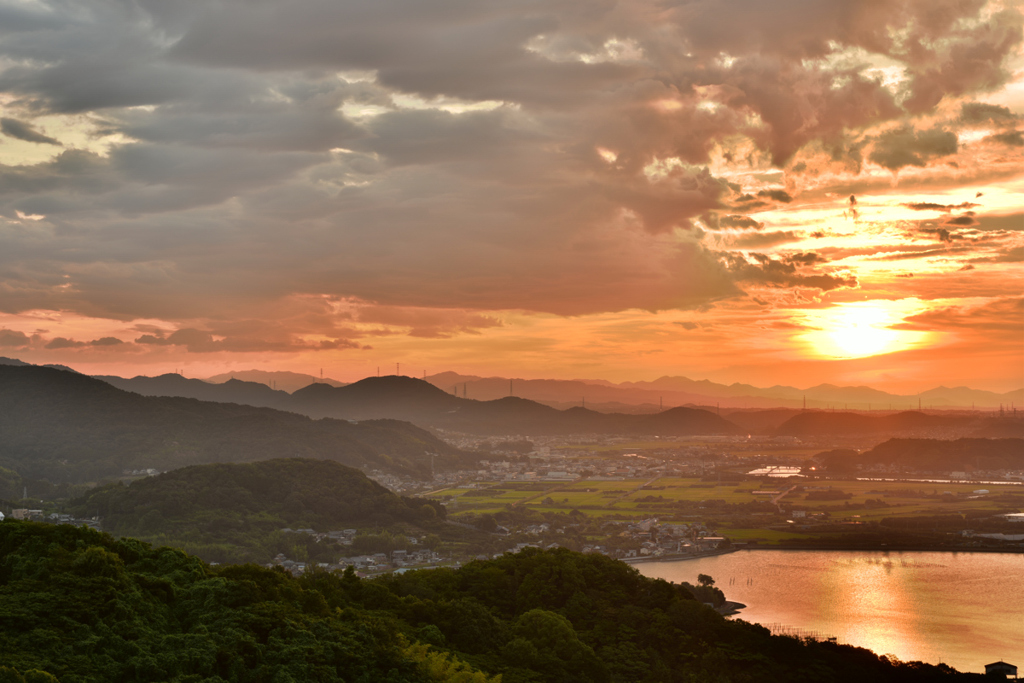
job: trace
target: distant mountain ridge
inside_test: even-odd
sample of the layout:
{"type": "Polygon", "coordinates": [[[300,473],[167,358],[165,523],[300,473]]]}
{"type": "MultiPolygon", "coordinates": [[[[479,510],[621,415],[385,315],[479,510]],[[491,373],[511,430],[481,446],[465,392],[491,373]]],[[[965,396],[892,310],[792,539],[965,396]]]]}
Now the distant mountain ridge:
{"type": "Polygon", "coordinates": [[[155,377],[139,376],[127,379],[116,376],[100,375],[95,377],[120,389],[146,396],[164,396],[188,398],[224,403],[230,403],[287,410],[290,396],[287,391],[270,389],[266,384],[235,379],[229,379],[222,383],[212,383],[201,379],[187,378],[177,374],[166,374],[155,377]]]}
{"type": "Polygon", "coordinates": [[[205,378],[205,382],[217,384],[235,380],[264,384],[274,389],[290,393],[314,383],[321,383],[333,386],[344,386],[346,382],[341,382],[328,377],[318,377],[313,375],[284,371],[267,371],[252,369],[243,371],[232,371],[205,378]]]}
{"type": "Polygon", "coordinates": [[[528,399],[512,396],[486,401],[464,398],[450,394],[423,380],[401,376],[370,377],[343,387],[315,384],[292,394],[294,409],[314,417],[335,417],[353,420],[373,419],[386,416],[439,428],[481,434],[526,434],[541,435],[583,433],[688,435],[739,434],[744,430],[708,410],[680,407],[653,414],[600,413],[581,407],[559,410],[528,399]]]}
{"type": "Polygon", "coordinates": [[[614,402],[671,406],[686,405],[757,408],[803,407],[805,399],[808,408],[836,408],[860,410],[903,410],[921,408],[996,408],[1013,404],[1024,406],[1024,388],[1002,394],[963,387],[951,388],[939,387],[914,395],[898,395],[865,386],[843,387],[825,383],[805,389],[780,385],[764,388],[738,383],[726,385],[709,381],[667,376],[651,381],[613,383],[603,380],[530,380],[501,377],[483,377],[447,372],[426,377],[427,381],[444,390],[484,401],[512,394],[547,403],[587,402],[591,403],[614,402]]]}
{"type": "Polygon", "coordinates": [[[113,376],[95,377],[122,390],[150,397],[169,396],[284,410],[319,419],[324,417],[354,421],[388,419],[409,421],[421,425],[489,435],[526,433],[535,434],[603,433],[685,435],[700,434],[738,434],[745,431],[708,410],[683,407],[665,410],[652,406],[642,411],[609,413],[578,407],[557,409],[532,400],[511,396],[485,401],[464,398],[443,391],[429,382],[406,376],[371,377],[352,384],[334,386],[317,382],[289,394],[260,383],[231,379],[221,384],[169,374],[156,377],[137,376],[129,379],[113,376]]]}

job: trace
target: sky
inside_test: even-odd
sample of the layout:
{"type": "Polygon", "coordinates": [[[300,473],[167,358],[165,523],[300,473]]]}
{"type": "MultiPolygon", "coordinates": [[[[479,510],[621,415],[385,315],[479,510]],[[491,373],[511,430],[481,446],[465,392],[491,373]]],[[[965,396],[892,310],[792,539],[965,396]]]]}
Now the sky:
{"type": "Polygon", "coordinates": [[[88,373],[207,376],[233,369],[289,370],[352,380],[381,371],[644,381],[667,375],[760,385],[867,385],[908,394],[940,385],[1007,391],[1024,386],[1024,6],[1012,0],[500,0],[0,0],[0,355],[37,363],[62,363],[88,373]]]}

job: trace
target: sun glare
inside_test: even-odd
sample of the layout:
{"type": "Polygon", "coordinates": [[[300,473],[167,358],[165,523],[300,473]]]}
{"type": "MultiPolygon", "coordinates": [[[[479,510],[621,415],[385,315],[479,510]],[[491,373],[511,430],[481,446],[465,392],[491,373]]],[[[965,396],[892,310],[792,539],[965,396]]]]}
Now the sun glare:
{"type": "Polygon", "coordinates": [[[829,309],[809,313],[807,323],[814,329],[803,337],[816,355],[843,358],[859,358],[903,350],[919,344],[927,335],[921,332],[893,329],[893,325],[902,321],[909,312],[903,302],[883,302],[879,301],[838,305],[829,309]]]}

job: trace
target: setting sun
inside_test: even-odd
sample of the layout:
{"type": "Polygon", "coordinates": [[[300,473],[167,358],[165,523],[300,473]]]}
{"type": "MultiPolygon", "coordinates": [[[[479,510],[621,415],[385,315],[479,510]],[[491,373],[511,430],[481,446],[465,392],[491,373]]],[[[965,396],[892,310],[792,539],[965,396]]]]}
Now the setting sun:
{"type": "Polygon", "coordinates": [[[858,358],[904,350],[921,343],[926,333],[893,329],[893,325],[902,321],[903,317],[911,312],[904,302],[879,302],[842,304],[809,316],[809,323],[815,330],[803,336],[817,356],[840,358],[858,358]]]}

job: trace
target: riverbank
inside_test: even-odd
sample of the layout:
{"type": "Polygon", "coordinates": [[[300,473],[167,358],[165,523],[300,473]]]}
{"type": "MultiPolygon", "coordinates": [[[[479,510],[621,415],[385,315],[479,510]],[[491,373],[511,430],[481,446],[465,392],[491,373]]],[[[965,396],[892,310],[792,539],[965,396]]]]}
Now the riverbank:
{"type": "Polygon", "coordinates": [[[722,605],[714,609],[720,614],[727,617],[738,614],[740,610],[748,607],[745,604],[738,602],[728,600],[722,605]]]}
{"type": "Polygon", "coordinates": [[[620,561],[630,564],[637,564],[651,562],[663,562],[670,561],[695,560],[702,559],[715,556],[728,554],[741,549],[749,549],[748,548],[732,548],[696,554],[688,553],[680,553],[668,554],[657,556],[648,556],[625,558],[620,558],[620,561]]]}
{"type": "Polygon", "coordinates": [[[773,550],[798,551],[836,551],[891,552],[928,552],[1024,554],[1024,546],[1006,548],[938,545],[931,546],[913,545],[892,545],[882,544],[869,546],[859,545],[843,545],[806,543],[799,545],[767,545],[749,544],[735,550],[756,550],[760,551],[773,550]]]}

